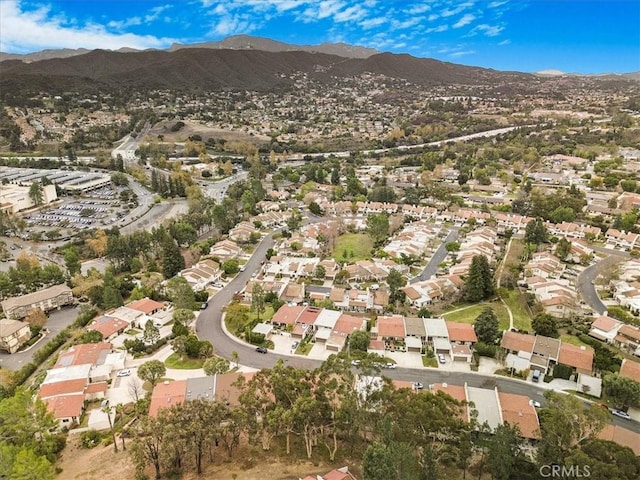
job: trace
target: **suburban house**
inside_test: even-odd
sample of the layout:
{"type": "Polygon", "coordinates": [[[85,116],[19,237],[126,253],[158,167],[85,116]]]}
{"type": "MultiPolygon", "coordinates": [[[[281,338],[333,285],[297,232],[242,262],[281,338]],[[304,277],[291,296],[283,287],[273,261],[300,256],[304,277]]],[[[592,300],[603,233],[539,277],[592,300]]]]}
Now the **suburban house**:
{"type": "Polygon", "coordinates": [[[209,254],[213,257],[217,258],[222,262],[226,261],[230,259],[238,258],[242,253],[242,248],[238,246],[235,242],[231,240],[225,239],[214,244],[210,249],[209,254]]]}
{"type": "Polygon", "coordinates": [[[157,416],[159,410],[181,404],[186,401],[195,399],[225,402],[230,405],[234,406],[238,405],[240,390],[233,384],[242,376],[247,382],[253,377],[254,373],[228,373],[211,376],[191,378],[184,380],[171,381],[167,380],[155,386],[151,395],[151,400],[148,414],[153,417],[157,416]]]}
{"type": "Polygon", "coordinates": [[[507,366],[518,371],[529,370],[537,370],[543,375],[551,374],[554,365],[559,364],[571,367],[575,373],[588,374],[592,373],[594,353],[592,349],[584,346],[576,346],[561,342],[560,340],[544,336],[523,334],[511,331],[505,331],[502,338],[501,346],[507,354],[505,362],[507,366]]]}
{"type": "Polygon", "coordinates": [[[619,329],[623,326],[623,323],[606,315],[601,315],[591,324],[591,328],[589,332],[589,335],[597,339],[611,344],[618,334],[619,329]]]}
{"type": "Polygon", "coordinates": [[[251,223],[247,221],[242,221],[229,231],[228,238],[236,242],[245,243],[249,242],[252,233],[256,232],[259,233],[259,230],[251,223]]]}
{"type": "Polygon", "coordinates": [[[30,311],[34,309],[40,309],[45,312],[56,309],[60,309],[63,306],[71,304],[74,302],[72,291],[66,284],[60,284],[28,294],[17,297],[7,299],[1,302],[4,313],[7,318],[19,320],[29,315],[30,311]]]}
{"type": "Polygon", "coordinates": [[[195,290],[203,290],[207,287],[219,281],[223,272],[220,268],[220,265],[211,259],[207,259],[199,262],[192,266],[179,272],[180,276],[186,279],[190,286],[195,290]]]}
{"type": "Polygon", "coordinates": [[[16,320],[6,319],[0,319],[0,349],[7,351],[10,353],[14,353],[26,342],[31,338],[31,331],[28,323],[16,320]]]}
{"type": "Polygon", "coordinates": [[[633,380],[640,383],[640,362],[633,361],[628,359],[623,359],[619,373],[619,375],[633,380]]]}
{"type": "Polygon", "coordinates": [[[613,344],[622,349],[636,356],[640,356],[640,328],[629,325],[624,325],[619,328],[617,336],[613,339],[613,344]]]}
{"type": "Polygon", "coordinates": [[[357,478],[349,472],[348,468],[347,466],[332,470],[324,475],[316,475],[312,476],[310,475],[298,480],[357,480],[357,478]]]}
{"type": "Polygon", "coordinates": [[[94,330],[100,332],[104,340],[111,340],[122,333],[129,328],[129,323],[123,320],[116,318],[105,316],[101,316],[91,322],[87,327],[88,330],[94,330]]]}

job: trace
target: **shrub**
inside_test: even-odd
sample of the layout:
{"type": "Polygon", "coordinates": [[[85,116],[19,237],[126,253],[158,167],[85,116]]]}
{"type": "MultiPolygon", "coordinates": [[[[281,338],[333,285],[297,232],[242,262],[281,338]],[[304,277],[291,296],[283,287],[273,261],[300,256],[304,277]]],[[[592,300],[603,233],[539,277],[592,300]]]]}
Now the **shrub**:
{"type": "Polygon", "coordinates": [[[475,352],[479,353],[477,355],[493,358],[495,357],[497,350],[496,346],[486,344],[482,342],[478,342],[474,347],[475,352]]]}
{"type": "Polygon", "coordinates": [[[93,448],[98,445],[102,441],[103,435],[96,430],[91,429],[81,433],[80,444],[83,448],[88,449],[93,448]]]}

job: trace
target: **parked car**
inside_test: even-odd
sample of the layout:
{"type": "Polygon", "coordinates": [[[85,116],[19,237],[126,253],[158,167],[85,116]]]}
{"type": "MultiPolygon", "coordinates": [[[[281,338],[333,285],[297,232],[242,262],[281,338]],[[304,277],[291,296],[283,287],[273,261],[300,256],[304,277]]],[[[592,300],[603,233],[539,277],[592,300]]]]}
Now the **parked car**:
{"type": "Polygon", "coordinates": [[[438,354],[438,359],[440,364],[445,364],[446,362],[446,360],[443,354],[438,354]]]}
{"type": "Polygon", "coordinates": [[[300,342],[297,341],[293,342],[293,343],[291,347],[292,350],[296,350],[299,345],[299,343],[300,342]]]}
{"type": "Polygon", "coordinates": [[[398,366],[394,363],[387,363],[386,366],[387,369],[396,369],[397,367],[398,366]]]}
{"type": "Polygon", "coordinates": [[[353,366],[359,366],[361,364],[361,360],[357,359],[351,362],[353,366]]]}
{"type": "Polygon", "coordinates": [[[535,408],[540,408],[541,406],[541,404],[539,402],[532,399],[530,399],[529,402],[529,404],[535,408]]]}
{"type": "Polygon", "coordinates": [[[121,370],[117,373],[117,377],[123,377],[130,376],[131,374],[131,370],[129,369],[123,369],[125,370],[121,370]]]}
{"type": "Polygon", "coordinates": [[[256,352],[264,354],[268,353],[268,352],[267,348],[263,347],[257,347],[255,350],[256,352]]]}
{"type": "Polygon", "coordinates": [[[207,308],[208,306],[208,302],[205,302],[201,304],[200,309],[201,310],[203,310],[207,308]]]}
{"type": "Polygon", "coordinates": [[[611,413],[614,415],[624,419],[629,420],[631,419],[630,415],[626,412],[620,410],[612,409],[611,408],[611,413]]]}
{"type": "Polygon", "coordinates": [[[424,386],[422,383],[418,382],[413,382],[412,384],[412,388],[415,390],[421,390],[425,387],[424,386]]]}

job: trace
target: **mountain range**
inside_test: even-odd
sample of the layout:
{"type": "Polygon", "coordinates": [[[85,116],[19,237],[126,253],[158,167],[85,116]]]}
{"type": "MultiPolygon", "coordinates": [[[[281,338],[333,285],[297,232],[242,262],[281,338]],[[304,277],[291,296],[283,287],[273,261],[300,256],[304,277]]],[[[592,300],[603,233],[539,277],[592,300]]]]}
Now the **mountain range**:
{"type": "MultiPolygon", "coordinates": [[[[292,74],[300,73],[329,84],[336,79],[358,76],[364,73],[376,74],[421,85],[503,85],[531,83],[542,80],[540,76],[516,72],[506,72],[439,61],[434,59],[413,57],[407,54],[380,53],[373,50],[341,44],[327,44],[316,46],[295,46],[257,37],[234,36],[220,42],[192,45],[174,44],[170,49],[137,51],[128,49],[118,51],[96,50],[67,50],[39,52],[43,57],[59,54],[56,58],[39,59],[11,58],[0,62],[0,95],[6,99],[12,96],[31,96],[43,92],[91,91],[113,89],[170,89],[187,90],[229,89],[272,90],[293,85],[292,74]]],[[[616,76],[606,79],[623,80],[636,80],[633,76],[616,76]]],[[[552,77],[562,73],[554,71],[552,77]]]]}

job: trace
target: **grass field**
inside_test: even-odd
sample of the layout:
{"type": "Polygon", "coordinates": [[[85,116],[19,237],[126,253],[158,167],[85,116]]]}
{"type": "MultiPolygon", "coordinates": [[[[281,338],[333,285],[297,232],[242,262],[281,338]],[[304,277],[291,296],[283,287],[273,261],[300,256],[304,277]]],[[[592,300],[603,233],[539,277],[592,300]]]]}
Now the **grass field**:
{"type": "Polygon", "coordinates": [[[503,290],[501,293],[501,297],[511,310],[513,316],[514,326],[517,330],[531,331],[531,318],[529,315],[525,299],[519,291],[515,290],[503,290]]]}
{"type": "Polygon", "coordinates": [[[185,357],[181,360],[177,353],[173,353],[166,359],[165,364],[167,368],[180,369],[197,369],[202,368],[205,359],[194,359],[185,357]]]}
{"type": "Polygon", "coordinates": [[[352,233],[342,235],[337,238],[335,247],[333,253],[333,257],[338,261],[354,261],[366,259],[370,259],[371,257],[373,246],[373,242],[369,235],[360,233],[352,233]]]}
{"type": "Polygon", "coordinates": [[[590,346],[583,342],[578,338],[572,335],[564,334],[560,336],[560,340],[564,343],[573,344],[571,345],[580,346],[586,346],[590,348],[592,348],[590,346]]]}
{"type": "Polygon", "coordinates": [[[446,321],[450,321],[462,323],[468,323],[472,324],[486,306],[491,307],[497,315],[499,322],[499,328],[505,330],[509,328],[509,316],[506,308],[502,303],[496,302],[484,302],[479,304],[458,304],[448,312],[444,312],[440,314],[446,321]]]}

